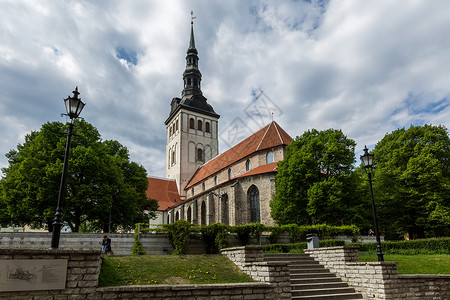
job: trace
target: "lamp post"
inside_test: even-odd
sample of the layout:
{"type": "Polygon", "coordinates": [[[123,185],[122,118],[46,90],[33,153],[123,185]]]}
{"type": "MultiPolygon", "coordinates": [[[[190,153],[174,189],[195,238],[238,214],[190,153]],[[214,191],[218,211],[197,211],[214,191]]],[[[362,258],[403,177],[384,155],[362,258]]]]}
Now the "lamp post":
{"type": "Polygon", "coordinates": [[[373,160],[374,156],[373,154],[369,154],[367,147],[365,145],[364,151],[364,155],[360,156],[364,169],[366,172],[368,176],[368,178],[370,189],[371,194],[372,210],[374,222],[376,239],[377,247],[377,251],[378,261],[384,261],[378,227],[374,197],[373,193],[372,180],[373,160]]]}
{"type": "Polygon", "coordinates": [[[80,94],[78,91],[78,87],[76,87],[75,91],[73,91],[74,96],[72,97],[68,96],[68,98],[64,99],[67,114],[62,114],[68,116],[71,120],[68,129],[66,146],[64,160],[63,169],[61,179],[55,218],[53,225],[51,245],[51,249],[58,249],[59,245],[60,235],[62,224],[63,207],[64,203],[66,186],[66,179],[68,163],[70,148],[71,139],[73,130],[73,119],[78,117],[85,105],[78,96],[80,94]]]}

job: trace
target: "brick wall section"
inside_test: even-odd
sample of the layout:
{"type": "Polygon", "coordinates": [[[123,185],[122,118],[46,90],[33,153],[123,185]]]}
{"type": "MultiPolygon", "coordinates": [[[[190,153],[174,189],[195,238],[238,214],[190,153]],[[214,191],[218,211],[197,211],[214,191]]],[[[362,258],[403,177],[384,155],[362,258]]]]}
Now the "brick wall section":
{"type": "Polygon", "coordinates": [[[415,299],[419,300],[428,299],[439,299],[446,300],[450,299],[450,275],[398,275],[397,266],[397,262],[358,262],[358,247],[346,246],[348,247],[336,247],[309,249],[305,249],[305,252],[315,259],[351,286],[366,299],[415,299]]]}
{"type": "Polygon", "coordinates": [[[0,292],[0,299],[30,299],[34,300],[43,299],[86,299],[88,295],[94,294],[97,284],[100,271],[101,261],[100,251],[80,250],[40,250],[18,249],[0,249],[0,259],[68,259],[66,281],[66,289],[62,290],[27,291],[13,292],[0,292]]]}
{"type": "Polygon", "coordinates": [[[242,247],[227,248],[221,250],[221,254],[225,255],[239,267],[244,272],[257,281],[268,283],[274,287],[274,291],[276,295],[275,299],[291,299],[291,292],[288,262],[263,262],[263,247],[255,246],[244,246],[242,247]]]}

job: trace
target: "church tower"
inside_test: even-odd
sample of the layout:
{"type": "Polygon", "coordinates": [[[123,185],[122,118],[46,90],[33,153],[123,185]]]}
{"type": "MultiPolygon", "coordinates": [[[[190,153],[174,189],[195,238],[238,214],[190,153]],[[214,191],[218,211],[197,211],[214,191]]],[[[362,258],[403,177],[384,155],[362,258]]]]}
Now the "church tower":
{"type": "Polygon", "coordinates": [[[171,102],[171,108],[169,116],[165,122],[167,134],[166,151],[166,178],[175,179],[180,195],[185,195],[184,189],[188,181],[193,175],[198,167],[218,155],[218,120],[220,116],[216,114],[212,106],[207,103],[207,99],[203,95],[201,89],[201,82],[202,76],[198,67],[198,52],[195,46],[193,23],[193,17],[191,23],[190,41],[186,57],[186,67],[183,74],[184,88],[182,92],[181,98],[173,98],[171,102]]]}

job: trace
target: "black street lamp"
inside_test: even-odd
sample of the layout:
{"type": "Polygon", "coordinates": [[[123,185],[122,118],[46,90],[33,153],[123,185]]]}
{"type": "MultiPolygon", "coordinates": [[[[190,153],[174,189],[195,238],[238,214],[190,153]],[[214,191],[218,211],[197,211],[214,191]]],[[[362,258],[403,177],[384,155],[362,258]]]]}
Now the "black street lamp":
{"type": "Polygon", "coordinates": [[[61,179],[57,206],[54,223],[53,224],[51,247],[53,249],[58,249],[59,245],[60,235],[62,224],[63,207],[64,203],[66,186],[66,179],[68,163],[70,148],[71,139],[73,130],[73,119],[78,117],[85,105],[78,96],[80,94],[78,91],[78,87],[76,87],[75,91],[73,91],[74,96],[72,97],[68,96],[68,98],[64,99],[65,104],[67,113],[62,115],[68,115],[71,120],[68,129],[66,146],[64,160],[63,169],[61,179]]]}
{"type": "Polygon", "coordinates": [[[367,147],[365,145],[364,151],[364,155],[360,156],[364,169],[368,175],[368,179],[370,188],[371,195],[372,209],[374,221],[375,231],[377,246],[377,251],[378,261],[384,261],[378,227],[374,198],[372,184],[372,173],[373,167],[372,169],[374,156],[373,154],[369,154],[367,147]]]}

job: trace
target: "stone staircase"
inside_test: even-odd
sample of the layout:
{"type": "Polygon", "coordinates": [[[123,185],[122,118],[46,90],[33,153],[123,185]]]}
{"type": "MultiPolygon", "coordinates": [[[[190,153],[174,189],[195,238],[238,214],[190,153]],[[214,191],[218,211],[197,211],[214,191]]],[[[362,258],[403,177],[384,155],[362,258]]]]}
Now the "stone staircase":
{"type": "Polygon", "coordinates": [[[289,263],[291,288],[292,299],[306,299],[310,300],[319,299],[335,299],[339,300],[356,299],[363,299],[362,295],[356,293],[354,289],[350,287],[334,274],[325,268],[312,258],[306,254],[264,254],[264,261],[288,261],[289,263]]]}

